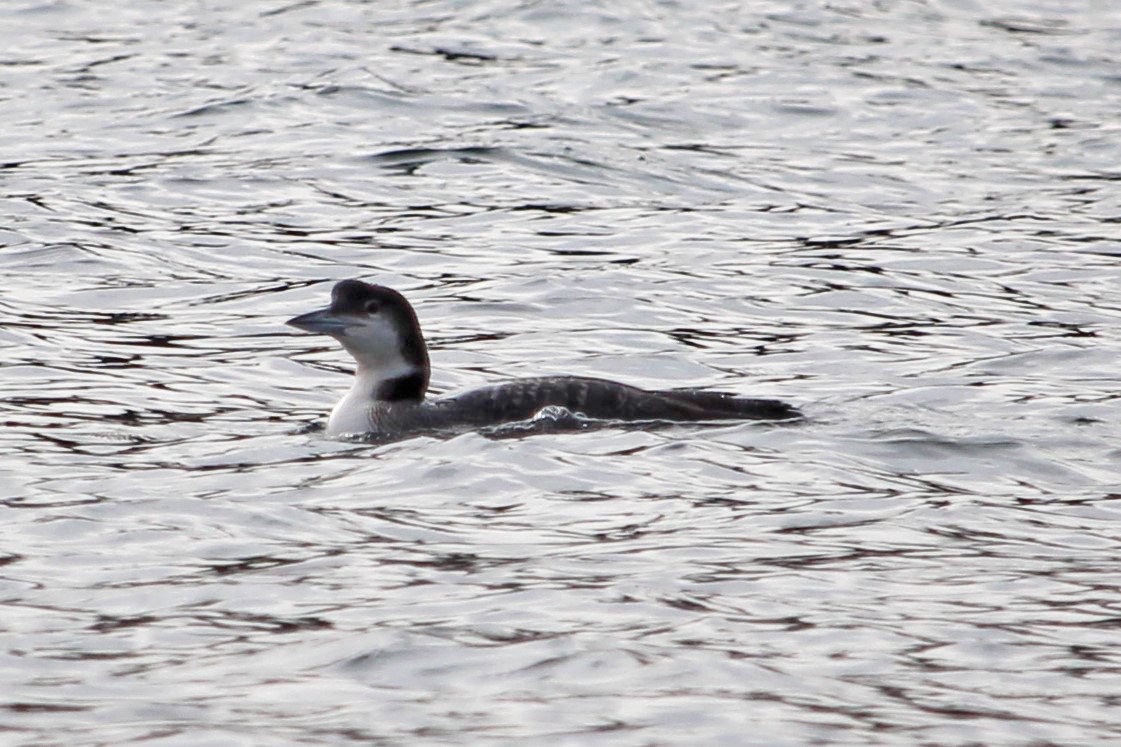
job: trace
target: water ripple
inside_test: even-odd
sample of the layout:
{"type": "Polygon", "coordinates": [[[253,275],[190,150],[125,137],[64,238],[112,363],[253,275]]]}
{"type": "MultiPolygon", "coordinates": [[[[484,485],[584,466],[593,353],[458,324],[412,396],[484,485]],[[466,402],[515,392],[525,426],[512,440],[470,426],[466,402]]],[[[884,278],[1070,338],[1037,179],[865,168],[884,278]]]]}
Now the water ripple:
{"type": "Polygon", "coordinates": [[[1116,133],[1118,11],[1097,3],[924,3],[836,6],[439,2],[251,2],[221,5],[19,3],[2,9],[4,272],[0,305],[4,456],[0,461],[6,683],[2,726],[26,744],[456,742],[558,744],[1113,744],[1121,730],[1114,696],[1119,486],[1116,133]],[[605,376],[651,387],[704,386],[793,401],[808,414],[805,423],[420,438],[388,445],[327,442],[313,430],[345,387],[349,362],[327,341],[290,335],[282,320],[323,303],[332,281],[368,277],[402,289],[415,302],[432,349],[434,389],[442,393],[509,376],[561,373],[605,376]]]}

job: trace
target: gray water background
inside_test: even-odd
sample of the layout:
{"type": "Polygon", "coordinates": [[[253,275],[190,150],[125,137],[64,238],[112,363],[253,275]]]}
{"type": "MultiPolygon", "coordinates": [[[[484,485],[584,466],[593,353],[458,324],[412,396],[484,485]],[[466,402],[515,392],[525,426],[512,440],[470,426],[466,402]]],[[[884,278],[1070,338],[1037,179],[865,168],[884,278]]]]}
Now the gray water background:
{"type": "Polygon", "coordinates": [[[1111,0],[928,0],[873,2],[196,1],[12,2],[0,6],[0,408],[0,743],[27,745],[1104,745],[1121,743],[1121,416],[1118,400],[1121,306],[1121,6],[1111,0]],[[329,342],[282,326],[287,317],[325,305],[331,282],[352,276],[393,285],[415,302],[431,346],[437,392],[541,372],[597,375],[653,387],[704,386],[798,403],[807,422],[601,431],[493,441],[476,434],[375,446],[331,442],[298,429],[323,417],[347,385],[348,359],[329,342]]]}

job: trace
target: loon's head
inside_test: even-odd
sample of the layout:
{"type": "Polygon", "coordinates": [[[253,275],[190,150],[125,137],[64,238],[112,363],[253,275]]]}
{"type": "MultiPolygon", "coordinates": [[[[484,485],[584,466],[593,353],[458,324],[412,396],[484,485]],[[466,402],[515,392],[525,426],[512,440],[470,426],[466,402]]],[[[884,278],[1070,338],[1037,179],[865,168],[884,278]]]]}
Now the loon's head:
{"type": "Polygon", "coordinates": [[[339,282],[333,288],[330,306],[288,320],[287,324],[308,332],[330,335],[340,342],[358,364],[357,376],[373,399],[390,401],[422,399],[428,386],[430,367],[427,350],[416,314],[409,302],[399,293],[389,288],[352,279],[339,282]]]}

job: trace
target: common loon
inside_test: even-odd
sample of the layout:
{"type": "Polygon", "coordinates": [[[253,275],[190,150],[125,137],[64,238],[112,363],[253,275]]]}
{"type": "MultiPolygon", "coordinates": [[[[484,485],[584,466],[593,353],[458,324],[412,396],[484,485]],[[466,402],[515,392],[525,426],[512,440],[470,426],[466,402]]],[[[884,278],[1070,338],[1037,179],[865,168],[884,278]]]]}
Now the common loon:
{"type": "Polygon", "coordinates": [[[586,418],[621,421],[691,421],[753,419],[787,420],[801,416],[796,408],[777,400],[739,398],[725,393],[696,390],[650,391],[598,378],[561,376],[522,379],[488,386],[453,396],[425,400],[430,372],[428,352],[415,311],[403,295],[389,288],[352,279],[339,282],[333,287],[330,306],[288,320],[288,324],[304,331],[333,336],[358,363],[352,388],[332,410],[326,429],[326,436],[363,435],[370,437],[402,437],[419,432],[482,428],[528,421],[547,407],[558,407],[586,418]]]}

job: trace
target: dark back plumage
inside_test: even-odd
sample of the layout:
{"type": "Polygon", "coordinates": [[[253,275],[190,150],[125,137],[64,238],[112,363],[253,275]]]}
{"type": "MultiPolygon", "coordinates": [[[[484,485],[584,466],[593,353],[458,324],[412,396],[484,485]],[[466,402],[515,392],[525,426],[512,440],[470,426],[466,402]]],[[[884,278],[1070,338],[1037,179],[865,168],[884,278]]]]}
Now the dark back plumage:
{"type": "Polygon", "coordinates": [[[544,377],[505,382],[477,389],[439,402],[448,404],[448,410],[464,421],[492,425],[531,418],[545,407],[554,406],[594,419],[625,421],[672,421],[676,422],[745,419],[787,420],[801,417],[797,409],[779,400],[744,398],[727,393],[703,390],[646,390],[612,381],[587,377],[544,377]]]}

